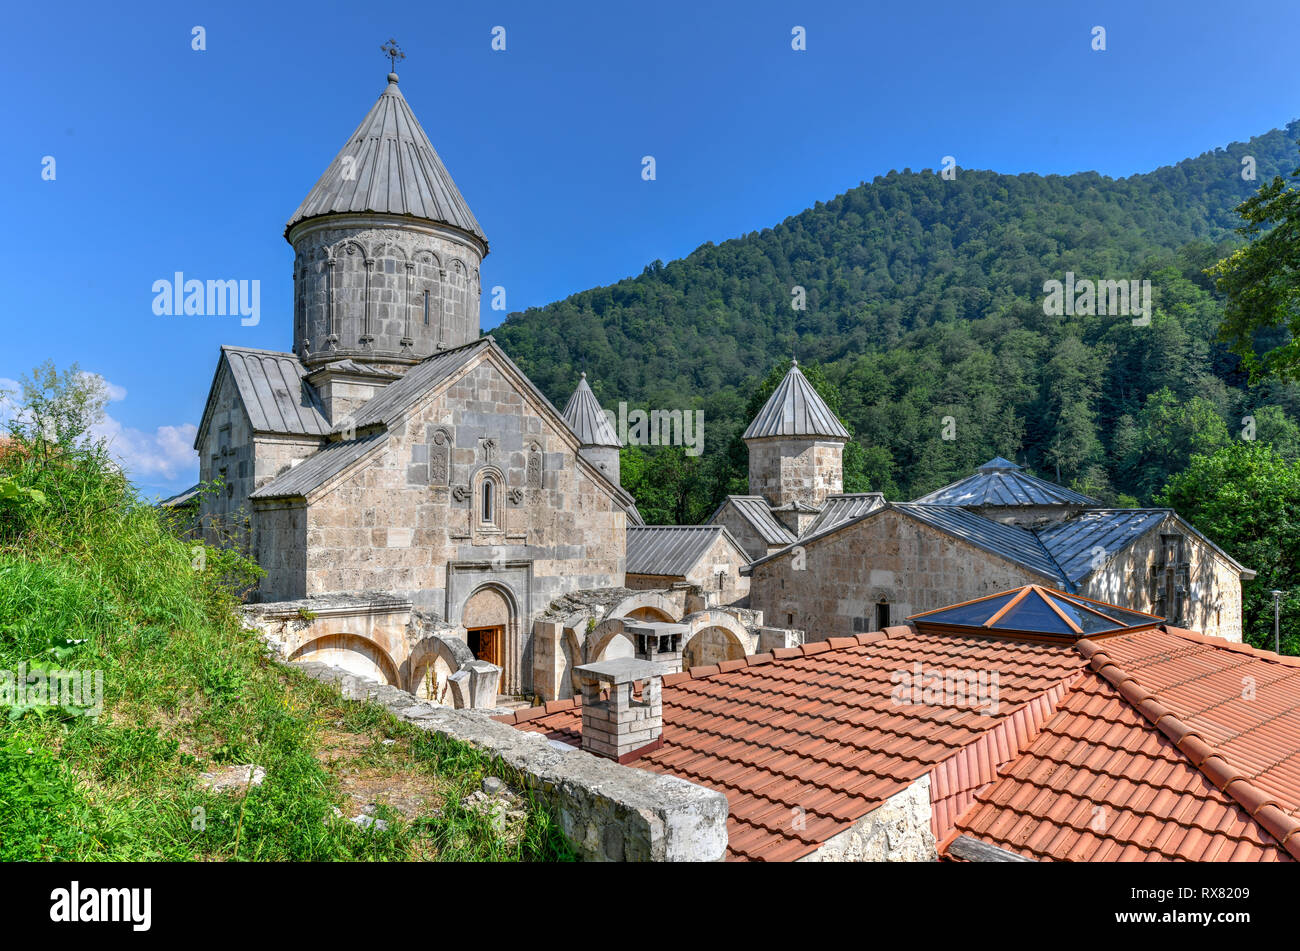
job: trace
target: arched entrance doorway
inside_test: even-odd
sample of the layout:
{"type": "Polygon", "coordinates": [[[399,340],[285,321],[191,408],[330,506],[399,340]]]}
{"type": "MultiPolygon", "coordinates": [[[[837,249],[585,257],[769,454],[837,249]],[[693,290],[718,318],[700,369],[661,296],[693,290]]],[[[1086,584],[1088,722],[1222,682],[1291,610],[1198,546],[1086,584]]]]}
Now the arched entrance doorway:
{"type": "Polygon", "coordinates": [[[461,624],[466,630],[468,646],[475,658],[503,668],[502,686],[517,684],[516,629],[517,622],[512,598],[508,592],[494,585],[486,585],[476,590],[466,602],[462,611],[461,624]]]}

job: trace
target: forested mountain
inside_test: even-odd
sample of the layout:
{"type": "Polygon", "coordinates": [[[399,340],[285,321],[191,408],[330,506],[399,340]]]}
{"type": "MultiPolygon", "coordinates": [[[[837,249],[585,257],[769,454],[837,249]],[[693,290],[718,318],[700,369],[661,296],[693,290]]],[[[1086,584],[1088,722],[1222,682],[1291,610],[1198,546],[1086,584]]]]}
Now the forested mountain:
{"type": "Polygon", "coordinates": [[[1244,430],[1294,453],[1300,394],[1294,387],[1249,388],[1235,358],[1215,341],[1223,304],[1203,270],[1238,242],[1236,206],[1274,175],[1289,175],[1298,164],[1299,120],[1282,129],[1144,174],[1117,180],[1093,173],[1045,176],[962,170],[950,181],[930,170],[890,172],[764,231],[701,247],[684,259],[650,264],[641,275],[510,316],[493,334],[556,403],[566,400],[583,368],[604,406],[705,410],[705,456],[633,460],[623,480],[633,489],[648,467],[662,468],[670,498],[649,502],[648,520],[702,520],[725,491],[744,487],[734,441],[761,380],[796,347],[801,364],[818,363],[860,448],[851,488],[881,488],[892,498],[910,498],[952,480],[994,455],[1011,457],[1041,474],[1111,500],[1149,502],[1171,473],[1182,470],[1191,454],[1240,438],[1244,430]],[[1084,280],[1151,280],[1153,306],[1150,326],[1134,326],[1128,316],[1045,316],[1043,282],[1066,279],[1067,271],[1084,280]],[[1256,181],[1241,177],[1246,155],[1256,161],[1256,181]],[[806,292],[806,310],[791,307],[796,285],[806,292]]]}

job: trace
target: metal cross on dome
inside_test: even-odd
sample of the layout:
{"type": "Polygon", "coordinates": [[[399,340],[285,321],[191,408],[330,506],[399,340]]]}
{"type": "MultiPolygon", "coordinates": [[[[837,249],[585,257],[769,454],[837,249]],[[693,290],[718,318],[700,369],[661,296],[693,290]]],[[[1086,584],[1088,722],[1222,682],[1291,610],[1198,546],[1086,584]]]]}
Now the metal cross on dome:
{"type": "Polygon", "coordinates": [[[381,51],[390,58],[391,66],[390,71],[395,72],[396,62],[400,59],[405,59],[405,53],[401,51],[394,38],[390,38],[384,46],[381,46],[381,51]]]}

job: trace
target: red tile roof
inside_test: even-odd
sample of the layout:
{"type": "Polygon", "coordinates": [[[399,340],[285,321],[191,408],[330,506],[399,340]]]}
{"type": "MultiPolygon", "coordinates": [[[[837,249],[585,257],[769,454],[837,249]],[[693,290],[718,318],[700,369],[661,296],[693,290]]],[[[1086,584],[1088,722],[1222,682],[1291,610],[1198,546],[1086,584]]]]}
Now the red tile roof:
{"type": "MultiPolygon", "coordinates": [[[[671,774],[723,792],[730,804],[728,858],[746,860],[792,860],[808,854],[892,796],[1004,724],[982,755],[995,763],[971,773],[982,784],[992,777],[992,769],[1029,741],[1050,709],[1016,719],[1017,712],[1048,692],[1075,681],[1086,662],[1074,647],[961,634],[920,634],[907,627],[892,627],[881,633],[835,638],[664,677],[664,746],[636,761],[638,768],[671,774]],[[896,674],[912,671],[916,663],[925,670],[997,673],[997,708],[986,712],[967,706],[895,702],[896,674]]],[[[558,701],[499,719],[574,745],[580,745],[580,701],[558,701]]],[[[969,795],[970,776],[950,778],[945,797],[969,795]]]]}
{"type": "Polygon", "coordinates": [[[1036,740],[1001,770],[1002,778],[981,793],[948,840],[961,833],[1037,859],[1084,861],[1144,860],[1271,861],[1300,858],[1300,660],[1172,628],[1077,644],[1090,664],[1036,740]]]}

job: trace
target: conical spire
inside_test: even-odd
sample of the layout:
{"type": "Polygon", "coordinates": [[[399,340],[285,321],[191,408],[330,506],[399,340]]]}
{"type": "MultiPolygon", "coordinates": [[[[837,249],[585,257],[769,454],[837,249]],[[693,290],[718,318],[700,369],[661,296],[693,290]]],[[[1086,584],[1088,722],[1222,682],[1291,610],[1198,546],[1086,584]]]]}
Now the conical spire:
{"type": "Polygon", "coordinates": [[[620,447],[620,443],[617,435],[586,380],[586,373],[583,372],[577,387],[564,407],[563,415],[579,438],[582,446],[620,447]]]}
{"type": "Polygon", "coordinates": [[[745,440],[768,437],[815,437],[848,440],[850,435],[802,373],[796,361],[742,436],[745,440]]]}
{"type": "Polygon", "coordinates": [[[476,237],[486,245],[486,237],[398,87],[398,75],[391,73],[385,90],[286,225],[286,235],[298,222],[328,214],[349,213],[379,213],[409,216],[451,226],[476,237]]]}

